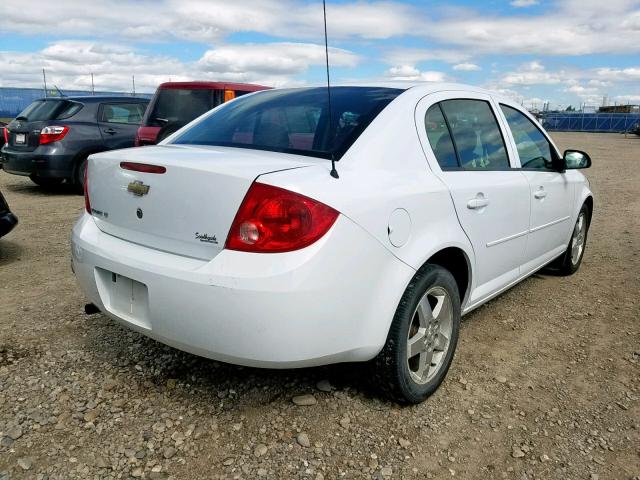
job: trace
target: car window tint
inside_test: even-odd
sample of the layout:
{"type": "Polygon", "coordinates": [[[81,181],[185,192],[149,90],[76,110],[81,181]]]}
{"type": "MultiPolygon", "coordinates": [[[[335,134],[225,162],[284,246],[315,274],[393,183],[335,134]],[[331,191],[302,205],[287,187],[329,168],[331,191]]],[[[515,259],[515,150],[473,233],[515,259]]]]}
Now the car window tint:
{"type": "Polygon", "coordinates": [[[461,167],[470,170],[497,170],[510,168],[505,145],[498,123],[488,102],[482,100],[460,99],[441,101],[441,107],[451,130],[461,167]]]}
{"type": "Polygon", "coordinates": [[[439,104],[429,107],[425,116],[425,127],[428,139],[434,154],[439,164],[442,169],[455,168],[459,166],[452,140],[445,120],[441,110],[439,104]]]}
{"type": "Polygon", "coordinates": [[[267,90],[238,98],[221,106],[204,119],[183,132],[173,143],[224,146],[256,149],[308,155],[323,158],[340,158],[381,111],[403,91],[399,89],[371,87],[331,87],[331,122],[329,116],[327,88],[313,88],[267,90]]]}
{"type": "Polygon", "coordinates": [[[506,118],[515,141],[522,168],[545,169],[553,170],[553,162],[552,151],[550,143],[533,122],[522,113],[515,109],[501,104],[501,108],[506,118]]]}
{"type": "Polygon", "coordinates": [[[130,104],[120,103],[115,104],[105,104],[102,110],[101,121],[108,123],[131,124],[140,124],[145,108],[145,104],[139,103],[130,104]]]}
{"type": "Polygon", "coordinates": [[[56,119],[65,119],[69,118],[73,116],[80,111],[83,107],[83,103],[73,102],[67,102],[67,104],[57,115],[56,119]]]}
{"type": "Polygon", "coordinates": [[[223,103],[224,90],[168,88],[159,90],[154,101],[152,108],[147,120],[147,126],[156,126],[161,127],[167,124],[174,124],[183,126],[213,108],[223,103]]]}
{"type": "Polygon", "coordinates": [[[16,118],[26,119],[26,121],[37,121],[52,120],[57,118],[58,114],[67,107],[70,102],[63,100],[59,100],[38,100],[29,105],[26,109],[21,112],[16,118]]]}

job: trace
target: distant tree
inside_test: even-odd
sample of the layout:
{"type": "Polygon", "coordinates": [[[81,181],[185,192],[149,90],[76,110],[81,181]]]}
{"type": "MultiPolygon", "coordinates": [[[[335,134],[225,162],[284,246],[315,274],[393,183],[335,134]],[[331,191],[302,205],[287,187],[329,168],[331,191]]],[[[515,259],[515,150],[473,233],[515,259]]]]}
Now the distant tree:
{"type": "Polygon", "coordinates": [[[571,112],[575,111],[575,108],[571,105],[569,105],[566,109],[565,111],[569,111],[571,112]]]}

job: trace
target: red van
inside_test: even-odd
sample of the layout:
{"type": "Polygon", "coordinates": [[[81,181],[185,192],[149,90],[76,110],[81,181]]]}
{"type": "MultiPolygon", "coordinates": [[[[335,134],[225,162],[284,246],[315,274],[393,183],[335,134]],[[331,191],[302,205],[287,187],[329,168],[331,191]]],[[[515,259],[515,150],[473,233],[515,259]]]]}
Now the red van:
{"type": "Polygon", "coordinates": [[[140,127],[137,132],[135,142],[136,146],[156,144],[199,116],[217,106],[236,97],[249,93],[270,88],[263,86],[252,84],[213,82],[201,82],[168,82],[160,84],[147,108],[140,127]]]}

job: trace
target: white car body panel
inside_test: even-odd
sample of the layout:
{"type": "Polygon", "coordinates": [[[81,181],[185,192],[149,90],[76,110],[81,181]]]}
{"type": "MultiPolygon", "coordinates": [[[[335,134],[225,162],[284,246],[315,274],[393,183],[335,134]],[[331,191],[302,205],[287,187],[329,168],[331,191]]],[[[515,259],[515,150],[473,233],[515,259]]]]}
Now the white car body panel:
{"type": "MultiPolygon", "coordinates": [[[[109,209],[109,218],[84,213],[72,232],[73,267],[79,283],[90,301],[111,318],[163,343],[206,357],[244,365],[283,368],[372,359],[382,348],[401,296],[418,269],[445,247],[462,251],[469,267],[469,278],[462,304],[463,314],[484,303],[564,252],[582,202],[592,195],[581,172],[545,173],[521,171],[515,144],[493,94],[470,87],[432,84],[415,86],[402,93],[375,118],[336,165],[340,179],[330,177],[330,161],[311,157],[235,148],[166,145],[177,133],[158,146],[115,151],[91,156],[89,191],[92,207],[99,212],[109,209]],[[280,187],[318,200],[340,212],[337,222],[319,241],[301,250],[271,255],[224,250],[224,241],[242,198],[253,181],[280,187]],[[424,130],[424,115],[429,105],[445,99],[462,97],[487,99],[494,108],[514,171],[441,171],[424,130]],[[116,165],[124,161],[167,166],[167,175],[116,170],[116,165]],[[139,199],[125,191],[127,183],[137,179],[151,185],[151,194],[139,199]],[[465,204],[481,192],[491,201],[484,209],[470,210],[465,204]],[[217,236],[217,245],[197,242],[193,233],[204,230],[217,236]],[[533,195],[541,185],[549,194],[536,205],[533,195]],[[146,228],[134,217],[137,206],[145,212],[146,228]]],[[[182,130],[203,121],[205,114],[182,130]]],[[[521,109],[502,97],[499,101],[521,109]]]]}

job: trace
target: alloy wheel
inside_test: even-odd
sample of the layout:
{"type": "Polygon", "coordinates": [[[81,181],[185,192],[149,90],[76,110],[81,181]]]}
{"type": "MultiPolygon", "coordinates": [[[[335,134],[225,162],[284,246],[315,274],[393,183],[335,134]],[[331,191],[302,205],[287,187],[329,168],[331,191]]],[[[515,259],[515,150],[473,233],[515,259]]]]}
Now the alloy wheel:
{"type": "Polygon", "coordinates": [[[444,363],[449,347],[452,334],[453,318],[453,310],[450,296],[444,288],[435,285],[425,293],[419,302],[413,314],[407,337],[407,363],[411,377],[416,383],[425,384],[435,376],[444,363]]]}

